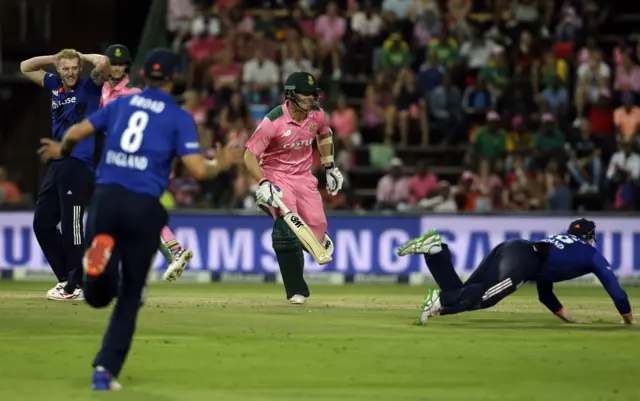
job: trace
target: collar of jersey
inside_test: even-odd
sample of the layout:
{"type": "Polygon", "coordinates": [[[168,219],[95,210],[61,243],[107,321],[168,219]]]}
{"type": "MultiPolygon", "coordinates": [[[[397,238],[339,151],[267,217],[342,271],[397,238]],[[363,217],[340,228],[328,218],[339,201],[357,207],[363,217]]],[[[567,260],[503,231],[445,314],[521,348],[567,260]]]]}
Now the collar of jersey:
{"type": "Polygon", "coordinates": [[[111,86],[112,90],[117,90],[121,89],[127,85],[130,81],[129,76],[127,75],[125,75],[117,84],[113,85],[113,81],[111,82],[111,86]]]}
{"type": "Polygon", "coordinates": [[[167,98],[173,100],[173,96],[170,94],[158,88],[146,87],[144,90],[144,92],[151,93],[158,96],[167,98]]]}
{"type": "Polygon", "coordinates": [[[291,116],[287,105],[288,103],[289,102],[285,101],[282,106],[283,114],[287,123],[293,123],[297,125],[301,126],[304,124],[304,120],[302,123],[299,123],[292,118],[291,116]]]}

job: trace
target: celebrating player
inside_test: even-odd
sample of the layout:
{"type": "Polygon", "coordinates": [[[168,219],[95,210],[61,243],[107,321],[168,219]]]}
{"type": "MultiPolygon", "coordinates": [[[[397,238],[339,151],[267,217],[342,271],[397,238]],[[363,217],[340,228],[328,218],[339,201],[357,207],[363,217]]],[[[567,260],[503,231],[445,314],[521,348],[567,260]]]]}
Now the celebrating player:
{"type": "Polygon", "coordinates": [[[431,230],[421,237],[412,240],[398,249],[398,255],[424,254],[425,261],[440,290],[432,289],[428,291],[417,324],[423,326],[432,316],[455,314],[467,311],[489,308],[517,290],[526,281],[536,281],[539,299],[549,310],[567,323],[585,323],[569,316],[553,292],[553,283],[572,279],[591,273],[595,274],[613,300],[616,307],[626,324],[633,324],[631,308],[626,292],[620,286],[606,259],[593,245],[595,238],[595,223],[585,219],[580,219],[571,223],[566,234],[551,236],[539,242],[533,242],[521,239],[512,240],[501,243],[488,254],[464,284],[460,280],[455,271],[451,261],[451,254],[447,245],[441,242],[440,234],[435,230],[431,230]]]}
{"type": "Polygon", "coordinates": [[[304,263],[303,246],[297,237],[284,220],[273,204],[274,196],[281,198],[285,206],[304,220],[320,242],[332,253],[334,246],[326,233],[327,222],[318,188],[318,181],[310,171],[312,160],[313,142],[316,140],[326,174],[328,191],[334,196],[342,189],[343,176],[335,165],[332,133],[326,121],[325,112],[318,106],[319,98],[319,90],[312,75],[303,71],[290,74],[285,83],[285,103],[270,111],[259,125],[247,144],[244,159],[247,169],[259,183],[259,188],[256,193],[257,205],[264,207],[272,207],[275,220],[272,236],[272,242],[284,283],[287,299],[293,304],[304,304],[310,293],[303,276],[304,263]]]}
{"type": "MultiPolygon", "coordinates": [[[[84,249],[83,214],[93,182],[94,137],[90,137],[81,142],[68,157],[51,160],[37,196],[33,225],[35,235],[58,281],[57,285],[47,292],[47,298],[53,300],[75,300],[84,299],[80,283],[82,276],[81,260],[84,249]],[[61,223],[61,232],[56,226],[61,223]]],[[[35,57],[22,62],[20,67],[23,74],[35,83],[50,91],[53,135],[54,140],[61,140],[64,133],[70,126],[79,122],[98,109],[102,85],[108,75],[109,67],[108,59],[101,55],[84,55],[72,49],[64,49],[55,55],[35,57]],[[90,79],[79,79],[84,61],[94,64],[90,79]],[[54,64],[58,75],[44,72],[43,68],[50,64],[54,64]]]]}
{"type": "Polygon", "coordinates": [[[146,56],[144,71],[147,87],[141,93],[119,98],[67,131],[61,144],[44,138],[41,153],[45,159],[71,153],[75,145],[98,130],[106,133],[104,150],[98,169],[97,187],[90,209],[88,224],[88,239],[91,243],[82,260],[87,277],[84,284],[85,296],[88,303],[97,308],[107,306],[115,295],[113,291],[118,275],[117,268],[108,262],[115,247],[122,257],[122,277],[118,296],[101,349],[94,362],[93,390],[118,390],[120,386],[116,379],[120,372],[131,344],[143,289],[154,254],[159,246],[161,229],[166,225],[168,218],[166,211],[158,201],[167,186],[173,158],[176,153],[193,177],[199,180],[209,179],[230,168],[233,162],[241,162],[241,151],[218,147],[217,160],[209,162],[202,156],[194,124],[190,115],[175,103],[171,94],[174,74],[178,63],[177,56],[168,49],[155,49],[146,56]]]}
{"type": "MultiPolygon", "coordinates": [[[[115,44],[108,47],[105,52],[106,57],[110,59],[110,70],[109,79],[104,85],[102,89],[102,95],[101,106],[106,105],[118,97],[125,95],[139,93],[141,90],[131,83],[128,73],[132,62],[132,58],[129,50],[125,45],[115,44]]],[[[167,261],[169,266],[163,277],[165,281],[173,281],[180,277],[186,266],[193,256],[193,252],[189,249],[183,248],[178,242],[171,231],[168,227],[164,227],[161,233],[161,237],[160,250],[167,261]]]]}

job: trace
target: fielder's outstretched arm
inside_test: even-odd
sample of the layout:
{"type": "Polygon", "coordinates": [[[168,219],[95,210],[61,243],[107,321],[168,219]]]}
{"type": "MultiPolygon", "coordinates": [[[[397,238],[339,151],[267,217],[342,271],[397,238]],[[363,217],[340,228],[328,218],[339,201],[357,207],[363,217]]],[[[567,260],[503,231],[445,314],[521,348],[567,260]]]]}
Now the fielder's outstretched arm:
{"type": "Polygon", "coordinates": [[[596,252],[592,260],[593,266],[593,272],[599,280],[613,301],[618,311],[626,324],[633,324],[632,311],[628,296],[624,290],[620,285],[615,275],[611,269],[609,263],[602,254],[596,252]]]}
{"type": "Polygon", "coordinates": [[[556,296],[553,291],[553,282],[544,282],[540,281],[536,283],[537,287],[539,301],[545,305],[552,313],[562,320],[568,323],[586,323],[578,319],[573,318],[567,315],[563,306],[560,302],[556,296]]]}

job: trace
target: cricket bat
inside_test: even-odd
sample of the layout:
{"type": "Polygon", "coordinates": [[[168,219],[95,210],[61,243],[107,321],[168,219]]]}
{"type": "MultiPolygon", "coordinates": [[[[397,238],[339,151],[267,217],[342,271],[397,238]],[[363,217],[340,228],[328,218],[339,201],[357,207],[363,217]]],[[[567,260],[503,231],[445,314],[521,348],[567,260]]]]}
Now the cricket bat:
{"type": "Polygon", "coordinates": [[[277,207],[283,211],[284,215],[283,217],[286,223],[291,229],[301,242],[305,248],[314,258],[319,265],[324,265],[331,262],[332,258],[325,247],[324,247],[301,217],[297,214],[290,211],[278,197],[274,197],[273,201],[277,207]]]}

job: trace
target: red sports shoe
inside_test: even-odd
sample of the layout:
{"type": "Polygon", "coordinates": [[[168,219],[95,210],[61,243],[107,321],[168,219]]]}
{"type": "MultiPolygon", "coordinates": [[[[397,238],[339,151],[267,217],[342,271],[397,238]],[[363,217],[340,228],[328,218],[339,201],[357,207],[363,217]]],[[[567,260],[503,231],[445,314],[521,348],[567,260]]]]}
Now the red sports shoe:
{"type": "Polygon", "coordinates": [[[83,267],[88,276],[93,277],[99,276],[103,273],[107,266],[115,243],[113,238],[109,235],[105,234],[99,234],[93,240],[91,246],[87,249],[83,258],[83,267]]]}

